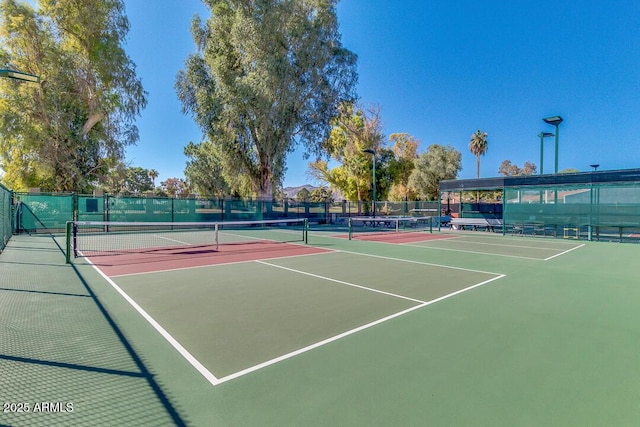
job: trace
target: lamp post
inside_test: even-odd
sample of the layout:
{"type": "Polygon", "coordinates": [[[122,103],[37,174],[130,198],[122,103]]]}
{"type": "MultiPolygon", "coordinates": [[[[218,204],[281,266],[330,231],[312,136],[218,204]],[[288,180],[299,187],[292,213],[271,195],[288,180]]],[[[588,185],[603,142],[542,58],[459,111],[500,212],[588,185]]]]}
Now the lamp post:
{"type": "Polygon", "coordinates": [[[373,199],[372,208],[373,212],[373,216],[375,219],[376,213],[376,159],[376,154],[374,150],[372,149],[366,149],[362,151],[365,153],[371,154],[373,159],[373,168],[372,185],[373,199]]]}
{"type": "Polygon", "coordinates": [[[548,124],[555,126],[555,174],[558,174],[558,143],[559,137],[558,126],[563,120],[561,116],[552,116],[547,118],[543,118],[543,121],[548,124]]]}
{"type": "Polygon", "coordinates": [[[543,143],[545,138],[550,137],[555,135],[553,133],[545,132],[539,132],[541,133],[537,136],[540,137],[540,175],[544,174],[543,173],[544,152],[544,147],[543,143]]]}
{"type": "Polygon", "coordinates": [[[591,167],[595,170],[593,171],[597,171],[597,168],[601,165],[597,164],[593,164],[589,165],[591,167]]]}

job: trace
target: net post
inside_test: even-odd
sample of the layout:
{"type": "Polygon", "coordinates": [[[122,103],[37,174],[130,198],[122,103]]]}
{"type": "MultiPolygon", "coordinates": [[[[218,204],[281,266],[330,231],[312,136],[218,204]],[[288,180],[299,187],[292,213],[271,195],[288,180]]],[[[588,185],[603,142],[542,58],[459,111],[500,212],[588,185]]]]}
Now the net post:
{"type": "Polygon", "coordinates": [[[401,231],[399,229],[400,219],[397,219],[396,217],[395,224],[395,231],[397,232],[401,231]]]}
{"type": "Polygon", "coordinates": [[[352,240],[352,219],[350,216],[348,219],[348,240],[352,240]]]}
{"type": "Polygon", "coordinates": [[[66,224],[66,251],[65,255],[67,264],[71,263],[71,246],[72,232],[73,222],[71,221],[67,221],[66,224]]]}
{"type": "Polygon", "coordinates": [[[309,223],[308,218],[305,218],[304,220],[303,233],[304,243],[307,244],[308,244],[308,237],[309,223]]]}
{"type": "MultiPolygon", "coordinates": [[[[430,233],[433,233],[433,216],[429,216],[429,229],[430,233]]],[[[439,218],[438,216],[438,224],[440,223],[439,218]]]]}
{"type": "Polygon", "coordinates": [[[216,222],[214,225],[214,232],[215,250],[218,251],[219,249],[219,223],[216,222]]]}

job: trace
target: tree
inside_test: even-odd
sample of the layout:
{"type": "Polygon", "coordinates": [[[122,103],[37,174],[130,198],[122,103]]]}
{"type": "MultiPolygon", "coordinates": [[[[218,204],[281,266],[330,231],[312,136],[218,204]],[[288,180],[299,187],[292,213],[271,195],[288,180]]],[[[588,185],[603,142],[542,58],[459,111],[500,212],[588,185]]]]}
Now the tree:
{"type": "Polygon", "coordinates": [[[520,169],[519,169],[517,165],[513,164],[512,164],[510,160],[503,160],[499,168],[498,173],[503,176],[513,176],[518,175],[520,169]]]}
{"type": "Polygon", "coordinates": [[[417,159],[417,148],[420,142],[408,133],[394,133],[389,135],[389,140],[394,143],[393,150],[396,162],[393,166],[397,169],[393,172],[396,177],[395,181],[390,190],[389,195],[389,200],[399,201],[408,200],[414,198],[415,194],[411,190],[408,184],[412,172],[414,168],[415,159],[417,159]]]}
{"type": "Polygon", "coordinates": [[[309,194],[309,201],[315,203],[332,202],[333,198],[332,194],[329,188],[322,186],[324,187],[319,187],[312,190],[309,194]]]}
{"type": "Polygon", "coordinates": [[[427,200],[432,200],[437,199],[440,181],[447,179],[456,179],[458,174],[461,169],[461,152],[450,146],[445,146],[433,144],[428,147],[427,151],[419,155],[415,162],[415,167],[409,179],[409,186],[415,191],[419,198],[427,200]]]}
{"type": "Polygon", "coordinates": [[[298,141],[304,145],[308,154],[320,154],[322,141],[329,135],[331,117],[335,117],[340,101],[355,98],[356,56],[341,45],[336,14],[336,0],[210,0],[204,3],[213,11],[207,22],[203,24],[197,16],[192,23],[192,33],[198,52],[188,57],[184,69],[178,73],[176,88],[184,112],[191,115],[212,144],[219,147],[225,169],[248,177],[259,198],[272,198],[274,189],[281,183],[286,167],[286,154],[294,149],[298,141]]]}
{"type": "Polygon", "coordinates": [[[305,187],[304,187],[298,191],[296,195],[296,200],[301,203],[309,201],[310,193],[310,191],[305,187]]]}
{"type": "Polygon", "coordinates": [[[148,171],[148,175],[151,180],[152,180],[152,185],[154,189],[155,187],[155,179],[159,176],[159,172],[158,171],[154,169],[151,169],[148,171]]]}
{"type": "Polygon", "coordinates": [[[153,187],[152,181],[149,175],[150,170],[139,167],[127,167],[126,174],[125,189],[129,192],[136,194],[140,194],[149,191],[153,190],[154,186],[153,187]]]}
{"type": "Polygon", "coordinates": [[[537,166],[533,163],[526,160],[523,167],[520,171],[521,175],[525,175],[527,176],[536,174],[537,170],[537,166]]]}
{"type": "Polygon", "coordinates": [[[161,182],[162,189],[169,197],[174,198],[184,198],[189,194],[189,190],[188,186],[185,181],[179,178],[169,178],[165,181],[161,182]]]}
{"type": "Polygon", "coordinates": [[[209,141],[205,141],[198,144],[191,142],[185,147],[184,152],[187,158],[187,165],[184,172],[186,178],[190,185],[200,194],[220,197],[231,192],[231,190],[225,178],[221,155],[218,148],[209,141]]]}
{"type": "Polygon", "coordinates": [[[85,0],[80,8],[75,0],[40,0],[38,12],[28,4],[11,0],[3,0],[0,4],[0,61],[8,68],[14,68],[41,77],[41,84],[17,84],[7,81],[0,82],[2,117],[0,121],[0,165],[5,171],[4,181],[16,189],[38,186],[46,190],[89,191],[107,174],[110,167],[124,158],[124,148],[139,139],[134,119],[146,105],[146,95],[135,72],[135,66],[122,48],[128,29],[128,21],[124,13],[124,2],[120,0],[85,0]]]}
{"type": "Polygon", "coordinates": [[[503,176],[526,176],[535,174],[537,169],[536,165],[531,162],[526,161],[522,169],[516,165],[512,164],[510,160],[504,160],[501,164],[499,168],[498,173],[503,176]]]}
{"type": "Polygon", "coordinates": [[[383,158],[389,158],[383,151],[384,139],[380,116],[380,111],[378,107],[373,107],[366,111],[350,103],[345,103],[340,106],[340,114],[332,120],[332,129],[330,135],[323,143],[323,147],[332,159],[341,165],[329,170],[328,161],[322,159],[309,163],[309,174],[316,180],[330,184],[334,188],[339,189],[344,196],[351,200],[372,200],[370,189],[372,189],[373,162],[372,155],[364,152],[364,150],[373,150],[376,154],[376,173],[377,177],[385,175],[385,164],[383,158]]]}
{"type": "Polygon", "coordinates": [[[123,161],[119,161],[114,164],[109,165],[107,169],[108,173],[97,182],[96,187],[108,193],[114,194],[118,193],[135,194],[140,194],[155,189],[151,177],[151,170],[135,166],[127,166],[123,161]]]}
{"type": "Polygon", "coordinates": [[[471,153],[475,155],[476,159],[476,172],[477,178],[480,178],[480,156],[485,155],[488,147],[487,138],[488,134],[479,129],[471,135],[469,146],[471,153]]]}

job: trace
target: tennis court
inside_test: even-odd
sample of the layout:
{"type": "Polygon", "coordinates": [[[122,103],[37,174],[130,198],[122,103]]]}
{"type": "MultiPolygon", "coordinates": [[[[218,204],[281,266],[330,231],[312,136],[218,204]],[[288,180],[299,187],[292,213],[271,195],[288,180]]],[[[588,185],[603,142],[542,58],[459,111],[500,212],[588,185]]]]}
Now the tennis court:
{"type": "MultiPolygon", "coordinates": [[[[129,367],[122,371],[148,371],[158,391],[145,406],[155,409],[137,419],[136,425],[420,425],[632,425],[640,416],[640,383],[634,375],[640,359],[637,335],[639,291],[634,260],[639,249],[628,245],[508,236],[487,232],[440,232],[427,228],[351,230],[278,221],[268,227],[239,225],[218,230],[171,229],[169,235],[153,229],[128,231],[115,225],[87,226],[72,245],[81,255],[64,265],[65,236],[12,239],[2,257],[11,256],[11,245],[24,246],[40,238],[28,254],[48,246],[52,257],[58,248],[59,268],[76,270],[140,359],[144,369],[129,367]]],[[[54,414],[80,423],[100,405],[83,403],[71,414],[54,414]]],[[[29,425],[35,414],[2,414],[7,425],[29,425]]],[[[65,399],[81,402],[82,389],[71,387],[65,399]]],[[[95,351],[77,349],[86,363],[96,358],[95,351]]],[[[58,283],[55,295],[71,291],[58,283]]],[[[110,397],[102,402],[105,408],[117,401],[110,397]]],[[[140,397],[146,392],[137,384],[140,397]]]]}

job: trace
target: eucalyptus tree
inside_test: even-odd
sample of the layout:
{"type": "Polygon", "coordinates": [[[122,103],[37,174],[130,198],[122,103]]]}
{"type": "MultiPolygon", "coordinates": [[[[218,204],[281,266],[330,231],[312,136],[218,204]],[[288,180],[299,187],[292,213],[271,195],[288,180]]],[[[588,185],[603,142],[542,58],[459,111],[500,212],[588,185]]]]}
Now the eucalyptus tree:
{"type": "Polygon", "coordinates": [[[187,180],[190,186],[201,195],[214,196],[223,196],[232,193],[231,188],[228,182],[233,182],[233,179],[225,180],[220,151],[220,150],[209,141],[205,141],[197,144],[191,142],[185,147],[184,152],[187,158],[187,164],[184,173],[187,180]]]}
{"type": "Polygon", "coordinates": [[[415,164],[409,180],[409,186],[417,195],[420,199],[431,200],[437,199],[440,180],[456,179],[458,174],[461,169],[461,152],[450,146],[444,146],[437,144],[433,144],[428,147],[427,151],[420,154],[415,161],[415,164]]]}
{"type": "Polygon", "coordinates": [[[192,33],[198,52],[187,58],[184,69],[177,76],[176,91],[186,113],[191,115],[211,143],[220,148],[223,167],[228,174],[241,174],[249,178],[255,193],[261,198],[272,198],[286,171],[286,155],[300,143],[304,145],[307,155],[321,154],[321,141],[326,139],[331,128],[330,119],[335,116],[340,101],[355,99],[356,69],[356,55],[342,46],[336,13],[337,0],[206,0],[211,15],[205,23],[198,16],[192,20],[192,33]]]}
{"type": "Polygon", "coordinates": [[[0,166],[6,173],[2,180],[16,189],[37,186],[47,190],[64,190],[85,191],[91,189],[108,173],[109,167],[124,158],[124,148],[139,139],[134,119],[146,105],[146,95],[135,71],[135,66],[122,47],[129,28],[122,0],[84,0],[80,5],[75,0],[38,0],[36,10],[29,3],[12,0],[1,0],[0,7],[0,59],[3,68],[10,68],[40,76],[40,85],[0,81],[0,106],[3,112],[0,122],[0,166]]]}

